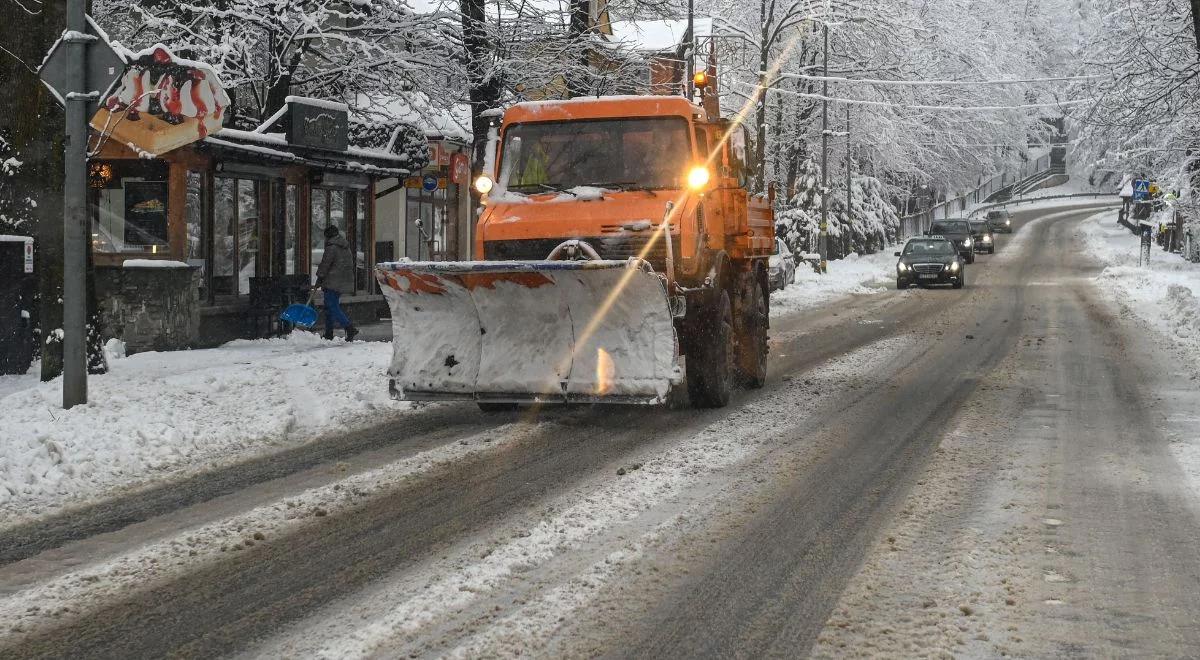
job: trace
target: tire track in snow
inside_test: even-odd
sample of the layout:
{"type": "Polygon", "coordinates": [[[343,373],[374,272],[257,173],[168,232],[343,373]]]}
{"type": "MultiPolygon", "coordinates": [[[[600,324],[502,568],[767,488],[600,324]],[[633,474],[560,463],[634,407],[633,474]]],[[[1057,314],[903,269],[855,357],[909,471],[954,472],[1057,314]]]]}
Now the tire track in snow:
{"type": "Polygon", "coordinates": [[[728,486],[751,457],[773,448],[775,439],[812,420],[813,411],[846,393],[847,384],[865,376],[879,360],[896,358],[909,350],[910,338],[887,339],[820,366],[828,384],[815,396],[800,388],[783,387],[741,406],[697,433],[689,431],[671,435],[653,447],[622,460],[642,467],[616,479],[608,469],[530,512],[516,514],[485,540],[467,539],[458,544],[449,558],[406,572],[295,624],[282,638],[254,651],[251,655],[338,658],[446,653],[441,643],[474,628],[484,628],[449,654],[460,657],[507,655],[540,648],[553,633],[560,617],[586,605],[617,567],[638,557],[643,546],[679,527],[695,508],[726,496],[728,486]],[[515,603],[518,611],[495,621],[495,607],[509,608],[515,603]]]}

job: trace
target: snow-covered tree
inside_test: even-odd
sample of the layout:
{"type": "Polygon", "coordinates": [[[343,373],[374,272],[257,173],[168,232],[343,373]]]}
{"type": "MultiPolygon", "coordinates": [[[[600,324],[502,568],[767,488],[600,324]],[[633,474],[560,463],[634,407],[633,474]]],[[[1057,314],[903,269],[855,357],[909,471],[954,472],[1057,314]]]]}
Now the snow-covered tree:
{"type": "Polygon", "coordinates": [[[24,163],[18,156],[10,141],[6,130],[0,129],[0,234],[33,235],[35,224],[34,211],[37,203],[13,182],[24,163]]]}
{"type": "Polygon", "coordinates": [[[135,4],[119,0],[95,0],[95,13],[113,37],[132,49],[162,43],[179,55],[204,61],[215,68],[229,89],[233,102],[232,115],[237,123],[254,125],[281,107],[289,94],[341,100],[353,104],[360,94],[396,92],[415,87],[436,93],[457,77],[449,44],[443,35],[445,16],[415,12],[403,0],[223,0],[196,3],[189,0],[145,0],[135,4]]]}

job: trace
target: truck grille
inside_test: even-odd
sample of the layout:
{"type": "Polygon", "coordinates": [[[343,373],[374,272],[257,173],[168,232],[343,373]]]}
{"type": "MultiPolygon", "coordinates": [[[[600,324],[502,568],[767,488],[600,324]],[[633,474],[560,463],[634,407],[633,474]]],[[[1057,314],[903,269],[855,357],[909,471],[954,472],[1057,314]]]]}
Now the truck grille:
{"type": "MultiPolygon", "coordinates": [[[[484,243],[485,259],[501,261],[522,260],[544,260],[554,248],[567,239],[528,239],[526,240],[490,241],[484,243]]],[[[651,235],[614,235],[609,236],[578,239],[589,243],[605,260],[623,260],[640,255],[651,235]]],[[[651,264],[655,270],[661,272],[665,270],[666,254],[665,243],[659,240],[645,257],[651,264]]],[[[679,256],[679,241],[675,237],[673,241],[674,255],[679,256]]]]}
{"type": "Polygon", "coordinates": [[[924,274],[934,274],[942,272],[944,267],[943,264],[915,264],[913,267],[916,272],[924,274]]]}

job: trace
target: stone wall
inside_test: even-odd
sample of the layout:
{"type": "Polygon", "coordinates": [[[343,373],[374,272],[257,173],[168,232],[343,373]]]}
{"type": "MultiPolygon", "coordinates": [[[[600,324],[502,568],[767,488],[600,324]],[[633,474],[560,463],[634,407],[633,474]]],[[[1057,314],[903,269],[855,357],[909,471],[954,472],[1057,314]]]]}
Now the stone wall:
{"type": "Polygon", "coordinates": [[[195,268],[182,264],[169,267],[125,266],[96,268],[96,291],[106,338],[115,337],[125,342],[127,354],[149,351],[180,350],[197,346],[199,331],[199,300],[198,289],[194,281],[195,268]]]}

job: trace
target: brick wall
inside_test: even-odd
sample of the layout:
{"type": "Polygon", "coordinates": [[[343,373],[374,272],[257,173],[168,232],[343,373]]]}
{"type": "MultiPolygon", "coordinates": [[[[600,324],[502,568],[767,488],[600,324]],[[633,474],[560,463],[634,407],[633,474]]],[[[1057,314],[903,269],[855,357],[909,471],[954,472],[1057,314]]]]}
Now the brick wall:
{"type": "Polygon", "coordinates": [[[105,338],[116,337],[125,342],[127,354],[149,351],[181,350],[197,345],[199,329],[199,302],[198,289],[194,282],[195,268],[182,266],[165,268],[153,267],[96,267],[96,290],[102,317],[105,338]]]}

